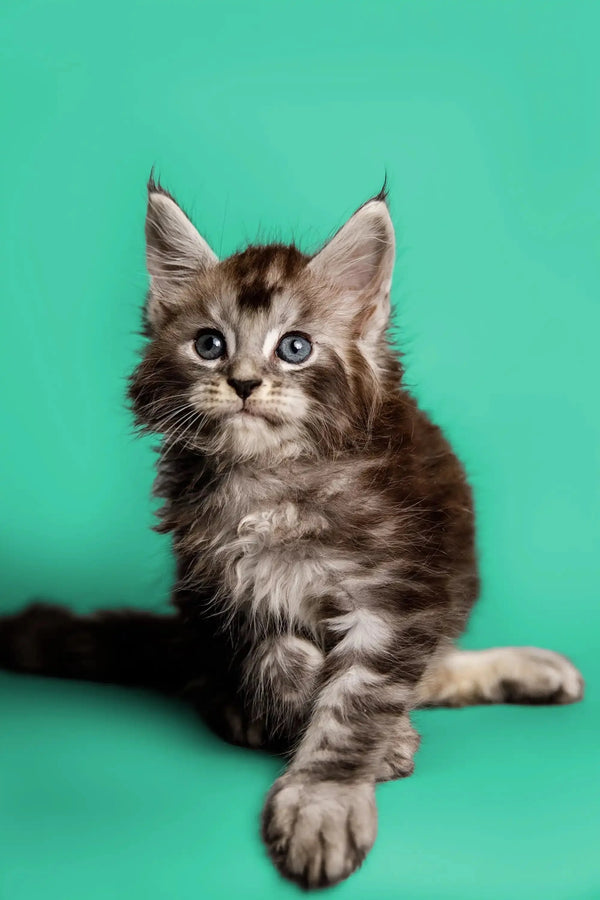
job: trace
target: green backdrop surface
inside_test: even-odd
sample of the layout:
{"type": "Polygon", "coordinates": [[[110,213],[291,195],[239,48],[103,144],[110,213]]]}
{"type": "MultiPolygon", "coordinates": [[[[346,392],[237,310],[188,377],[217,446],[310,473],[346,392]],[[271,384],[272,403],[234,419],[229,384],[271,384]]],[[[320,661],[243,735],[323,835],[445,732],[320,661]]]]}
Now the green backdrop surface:
{"type": "MultiPolygon", "coordinates": [[[[143,249],[144,184],[152,163],[219,252],[226,254],[250,239],[293,238],[313,249],[388,177],[400,251],[395,275],[394,304],[411,387],[453,440],[475,485],[484,589],[464,645],[531,643],[563,650],[580,665],[589,685],[584,703],[568,708],[487,708],[419,713],[415,718],[424,738],[414,778],[378,787],[381,834],[362,871],[334,891],[339,898],[429,900],[581,900],[600,897],[598,773],[599,717],[599,415],[600,5],[595,2],[446,2],[204,2],[8,0],[0,12],[2,199],[0,205],[1,609],[14,609],[34,594],[63,600],[79,610],[124,605],[163,609],[172,571],[168,540],[151,532],[152,442],[135,439],[124,403],[125,380],[136,359],[140,308],[146,285],[143,249]]],[[[0,900],[135,900],[294,897],[299,891],[276,876],[258,840],[258,815],[264,793],[279,770],[277,760],[220,744],[184,709],[119,689],[0,675],[0,900]]]]}

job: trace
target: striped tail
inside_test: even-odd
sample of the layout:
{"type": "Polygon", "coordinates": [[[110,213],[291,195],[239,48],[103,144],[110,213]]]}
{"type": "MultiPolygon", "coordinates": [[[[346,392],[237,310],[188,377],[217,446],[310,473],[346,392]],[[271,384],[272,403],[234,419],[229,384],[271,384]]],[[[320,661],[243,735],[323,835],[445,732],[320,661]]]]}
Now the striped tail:
{"type": "Polygon", "coordinates": [[[100,612],[80,617],[63,607],[42,603],[33,603],[16,614],[0,617],[0,668],[20,672],[64,678],[145,687],[168,693],[178,693],[190,678],[191,655],[182,621],[175,615],[158,615],[130,609],[100,612]]]}

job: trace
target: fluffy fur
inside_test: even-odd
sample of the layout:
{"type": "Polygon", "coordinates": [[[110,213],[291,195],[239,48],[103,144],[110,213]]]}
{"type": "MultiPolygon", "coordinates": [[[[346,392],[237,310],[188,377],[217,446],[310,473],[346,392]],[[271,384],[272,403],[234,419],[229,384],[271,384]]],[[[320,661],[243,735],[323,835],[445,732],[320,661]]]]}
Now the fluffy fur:
{"type": "Polygon", "coordinates": [[[289,754],[289,768],[268,793],[261,828],[270,855],[282,873],[308,887],[330,885],[346,877],[362,862],[376,835],[375,782],[411,774],[418,738],[408,718],[414,706],[492,702],[573,702],[582,696],[582,677],[564,656],[532,648],[507,648],[470,654],[453,648],[478,594],[472,495],[462,467],[445,438],[402,386],[402,367],[388,340],[394,235],[384,193],[365,203],[319,253],[309,257],[292,245],[252,246],[220,262],[171,195],[151,179],[148,187],[147,260],[151,281],[145,320],[148,340],[128,392],[139,426],[162,437],[155,492],[164,499],[159,529],[171,534],[178,567],[171,616],[158,617],[136,611],[106,612],[83,618],[57,607],[37,605],[0,622],[0,663],[17,670],[146,686],[188,698],[220,734],[236,743],[274,748],[289,754]],[[312,351],[302,363],[286,362],[276,352],[283,335],[292,333],[311,341],[312,351]],[[195,341],[204,328],[218,331],[227,346],[224,356],[202,359],[195,341]]]}

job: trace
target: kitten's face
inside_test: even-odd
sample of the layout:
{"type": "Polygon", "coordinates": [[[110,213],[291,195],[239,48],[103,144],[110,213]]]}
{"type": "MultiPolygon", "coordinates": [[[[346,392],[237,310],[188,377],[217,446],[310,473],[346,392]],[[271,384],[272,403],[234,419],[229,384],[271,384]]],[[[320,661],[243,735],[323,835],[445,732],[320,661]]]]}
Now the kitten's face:
{"type": "Polygon", "coordinates": [[[367,203],[317,256],[309,258],[293,247],[278,245],[251,247],[220,263],[171,197],[151,183],[147,224],[148,264],[152,279],[147,314],[151,340],[132,379],[130,391],[138,421],[171,441],[230,460],[256,457],[266,454],[282,456],[313,452],[322,446],[335,446],[350,430],[358,428],[378,390],[378,380],[389,359],[384,333],[387,322],[394,235],[385,204],[380,198],[367,203]]]}

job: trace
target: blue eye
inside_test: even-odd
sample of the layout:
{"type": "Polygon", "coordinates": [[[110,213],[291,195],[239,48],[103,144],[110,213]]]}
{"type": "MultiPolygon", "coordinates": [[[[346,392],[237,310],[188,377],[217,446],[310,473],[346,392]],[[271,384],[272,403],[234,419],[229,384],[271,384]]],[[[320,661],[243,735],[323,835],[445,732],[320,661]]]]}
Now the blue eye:
{"type": "Polygon", "coordinates": [[[201,358],[207,360],[212,360],[217,359],[224,355],[226,351],[226,344],[224,336],[218,330],[208,329],[204,329],[199,332],[195,342],[195,347],[196,351],[201,358]]]}
{"type": "Polygon", "coordinates": [[[312,349],[312,345],[310,341],[302,335],[295,333],[290,333],[283,337],[276,349],[276,353],[279,358],[286,362],[296,364],[302,363],[310,356],[312,349]]]}

